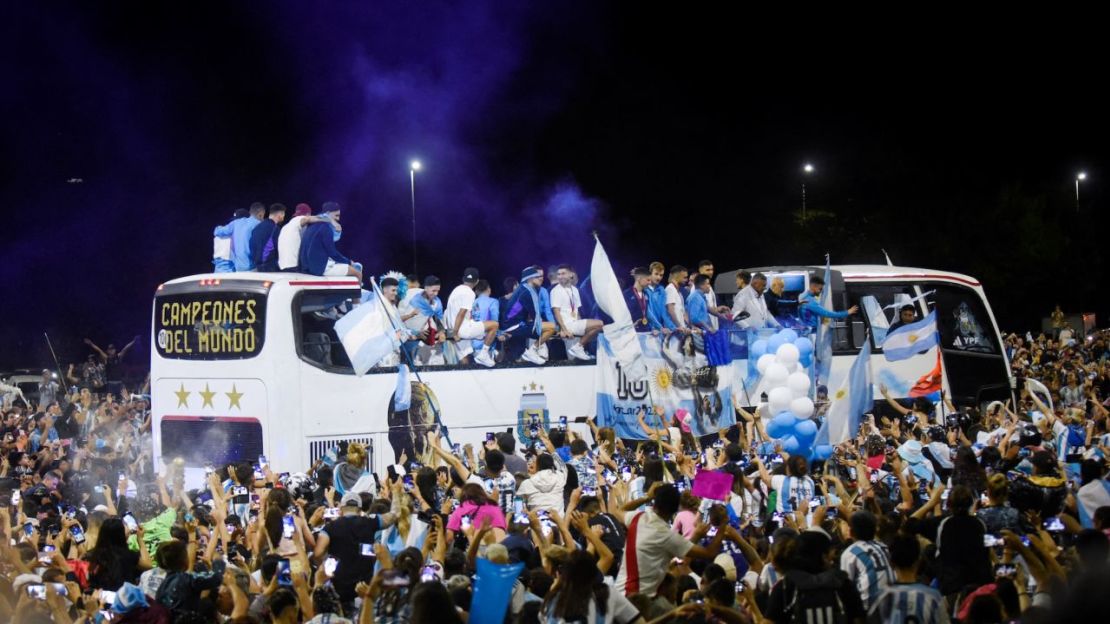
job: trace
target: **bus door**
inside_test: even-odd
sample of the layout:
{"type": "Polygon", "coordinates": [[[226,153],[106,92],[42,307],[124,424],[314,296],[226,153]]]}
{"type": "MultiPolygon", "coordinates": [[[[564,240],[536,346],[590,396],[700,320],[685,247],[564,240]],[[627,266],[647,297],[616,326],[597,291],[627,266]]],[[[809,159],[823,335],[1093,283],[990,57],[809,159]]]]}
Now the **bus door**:
{"type": "Polygon", "coordinates": [[[365,412],[370,401],[375,375],[356,377],[348,357],[334,329],[335,322],[339,316],[337,308],[361,296],[359,289],[306,289],[294,294],[292,308],[293,332],[298,360],[299,397],[303,436],[298,436],[297,443],[303,445],[306,464],[322,456],[341,441],[357,441],[366,445],[373,465],[373,443],[369,425],[360,425],[378,420],[365,412]]]}
{"type": "Polygon", "coordinates": [[[997,329],[980,293],[971,288],[948,283],[921,285],[924,290],[936,290],[935,294],[929,298],[935,302],[943,363],[953,401],[980,406],[994,400],[1005,401],[1012,397],[1006,360],[999,344],[997,329]]]}

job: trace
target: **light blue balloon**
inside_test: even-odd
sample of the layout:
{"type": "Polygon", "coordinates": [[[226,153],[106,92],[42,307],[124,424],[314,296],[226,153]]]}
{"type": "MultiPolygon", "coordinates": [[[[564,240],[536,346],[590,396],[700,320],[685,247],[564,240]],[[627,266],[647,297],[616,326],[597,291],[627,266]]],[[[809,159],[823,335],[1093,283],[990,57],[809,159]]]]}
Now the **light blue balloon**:
{"type": "Polygon", "coordinates": [[[790,455],[804,454],[801,452],[803,448],[800,442],[793,435],[786,436],[781,442],[783,450],[790,455]]]}
{"type": "Polygon", "coordinates": [[[793,429],[793,436],[804,446],[809,447],[817,436],[817,426],[815,422],[806,418],[805,420],[799,420],[795,425],[793,429]]]}
{"type": "Polygon", "coordinates": [[[773,438],[780,438],[785,436],[792,435],[797,419],[790,411],[783,411],[773,417],[767,428],[767,433],[773,438]]]}
{"type": "Polygon", "coordinates": [[[767,352],[773,354],[777,352],[778,348],[784,344],[785,342],[781,332],[773,335],[767,341],[767,352]]]}
{"type": "Polygon", "coordinates": [[[818,445],[814,448],[814,456],[816,460],[824,461],[831,457],[833,450],[833,446],[826,444],[818,445]]]}
{"type": "Polygon", "coordinates": [[[790,328],[786,328],[777,333],[782,337],[784,343],[794,343],[798,339],[798,335],[796,331],[790,328]]]}
{"type": "Polygon", "coordinates": [[[752,343],[749,352],[749,360],[757,360],[768,351],[768,342],[764,339],[758,339],[752,343]]]}
{"type": "Polygon", "coordinates": [[[800,337],[793,342],[798,349],[800,355],[804,357],[805,355],[814,353],[814,346],[812,341],[808,338],[804,337],[800,337]]]}

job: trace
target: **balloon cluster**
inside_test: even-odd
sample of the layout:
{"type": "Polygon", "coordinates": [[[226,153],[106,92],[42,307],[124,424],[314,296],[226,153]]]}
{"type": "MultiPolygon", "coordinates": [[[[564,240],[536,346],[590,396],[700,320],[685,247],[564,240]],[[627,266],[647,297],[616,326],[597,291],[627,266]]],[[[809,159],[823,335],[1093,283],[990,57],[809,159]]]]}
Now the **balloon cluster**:
{"type": "Polygon", "coordinates": [[[809,337],[799,337],[794,329],[784,328],[765,339],[761,338],[752,343],[749,357],[756,360],[756,368],[762,376],[767,394],[767,413],[774,414],[766,428],[768,435],[781,441],[783,450],[791,454],[811,455],[818,428],[812,417],[815,407],[809,395],[811,380],[807,369],[812,365],[814,346],[809,337]]]}

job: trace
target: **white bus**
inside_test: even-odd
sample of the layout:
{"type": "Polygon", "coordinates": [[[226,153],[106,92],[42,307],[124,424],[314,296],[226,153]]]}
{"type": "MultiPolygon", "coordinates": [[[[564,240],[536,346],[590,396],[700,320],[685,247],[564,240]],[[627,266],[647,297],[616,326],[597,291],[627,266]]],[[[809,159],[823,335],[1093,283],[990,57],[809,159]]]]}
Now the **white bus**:
{"type": "MultiPolygon", "coordinates": [[[[587,428],[574,418],[597,413],[594,363],[552,362],[542,368],[528,364],[504,364],[492,369],[462,366],[422,367],[422,385],[414,380],[412,408],[398,413],[392,406],[397,377],[395,367],[375,369],[363,377],[355,376],[333,329],[333,308],[360,295],[359,284],[352,278],[326,278],[293,273],[226,273],[198,275],[172,280],[158,287],[153,302],[151,381],[155,464],[182,457],[190,484],[198,482],[204,465],[266,457],[275,471],[301,472],[341,440],[359,440],[370,447],[370,469],[381,473],[405,451],[410,458],[423,450],[424,433],[437,422],[445,426],[453,443],[481,443],[490,432],[515,431],[519,445],[527,439],[526,428],[535,418],[550,426],[561,416],[569,416],[571,428],[587,428]]],[[[944,386],[957,401],[982,403],[1011,396],[1008,365],[994,318],[980,284],[971,277],[938,271],[880,266],[836,266],[829,284],[837,310],[858,304],[864,314],[836,325],[834,359],[829,386],[837,387],[870,330],[875,350],[873,364],[876,386],[886,384],[894,397],[908,397],[913,384],[934,369],[936,351],[895,363],[886,362],[879,346],[898,307],[882,309],[935,290],[915,303],[921,316],[934,306],[939,312],[944,386]]],[[[784,302],[796,301],[812,273],[823,272],[823,266],[753,268],[785,281],[784,302]]],[[[735,271],[718,276],[715,290],[725,299],[735,292],[735,271]]]]}
{"type": "MultiPolygon", "coordinates": [[[[876,400],[882,399],[879,388],[885,384],[894,398],[910,397],[915,385],[930,375],[939,364],[942,387],[956,404],[983,406],[991,401],[1011,399],[1014,382],[993,312],[980,281],[966,275],[937,270],[881,265],[832,265],[828,285],[836,311],[858,305],[860,313],[848,319],[833,321],[833,361],[827,386],[832,389],[838,388],[866,340],[872,340],[872,372],[876,400]],[[935,309],[938,317],[939,346],[906,360],[887,362],[880,346],[902,306],[913,305],[918,319],[935,309]]],[[[824,275],[823,266],[774,266],[746,269],[751,274],[763,272],[770,281],[780,277],[784,284],[779,312],[796,313],[798,296],[808,288],[810,275],[824,275]]],[[[715,280],[715,290],[723,300],[735,295],[738,270],[719,274],[715,280]]]]}
{"type": "Polygon", "coordinates": [[[198,274],[159,285],[154,300],[150,361],[155,465],[180,457],[185,460],[188,481],[196,483],[205,465],[256,459],[265,454],[275,471],[301,472],[342,439],[364,442],[370,450],[370,468],[380,473],[406,450],[410,459],[423,448],[424,433],[437,421],[447,426],[452,443],[481,443],[488,433],[514,430],[523,439],[522,429],[536,417],[548,425],[565,414],[574,428],[574,418],[594,413],[593,387],[593,364],[557,363],[547,366],[505,365],[492,369],[465,367],[429,367],[421,370],[422,385],[414,382],[412,408],[397,414],[391,405],[397,379],[396,367],[375,369],[365,376],[355,377],[327,313],[336,306],[361,295],[355,278],[330,278],[291,273],[248,273],[198,274]]]}

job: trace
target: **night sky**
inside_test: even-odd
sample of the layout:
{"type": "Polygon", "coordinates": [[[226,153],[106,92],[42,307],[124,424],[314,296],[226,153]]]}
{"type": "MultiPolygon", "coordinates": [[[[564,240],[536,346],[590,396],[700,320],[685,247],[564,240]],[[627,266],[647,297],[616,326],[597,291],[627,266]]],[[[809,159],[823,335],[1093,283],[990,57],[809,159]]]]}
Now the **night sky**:
{"type": "Polygon", "coordinates": [[[1108,147],[1100,52],[1078,22],[1053,33],[1046,18],[1033,30],[1013,24],[937,26],[915,33],[866,27],[714,13],[667,4],[573,2],[329,3],[327,13],[293,2],[196,4],[19,3],[7,8],[2,49],[0,193],[5,219],[0,234],[0,366],[40,366],[49,362],[41,332],[49,331],[66,362],[84,355],[81,338],[119,345],[142,334],[136,365],[146,357],[152,293],[163,280],[210,270],[212,228],[252,202],[319,205],[331,199],[344,205],[341,249],[377,273],[411,269],[409,160],[425,163],[416,180],[420,275],[437,274],[451,287],[465,265],[475,265],[495,284],[530,263],[588,265],[592,231],[599,231],[620,273],[655,259],[690,266],[707,257],[721,270],[778,263],[819,264],[827,251],[835,263],[880,263],[884,247],[898,264],[961,271],[982,279],[1004,329],[1034,328],[1055,303],[1107,316],[1104,185],[1108,147]],[[803,162],[817,167],[807,182],[809,222],[797,223],[803,162]],[[1076,206],[1074,180],[1079,170],[1087,171],[1076,206]]]}

